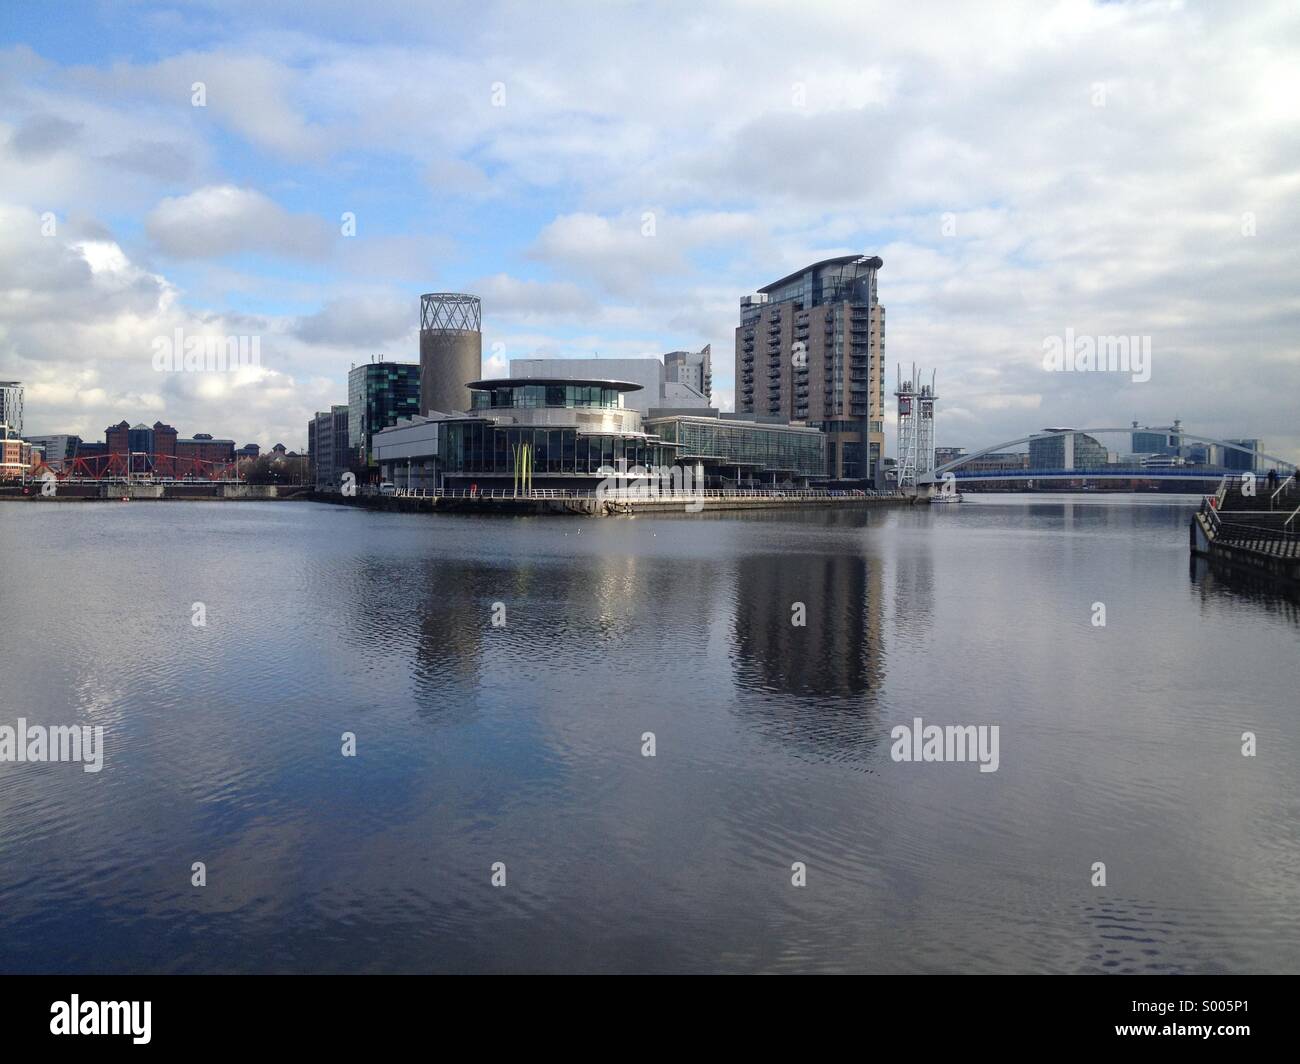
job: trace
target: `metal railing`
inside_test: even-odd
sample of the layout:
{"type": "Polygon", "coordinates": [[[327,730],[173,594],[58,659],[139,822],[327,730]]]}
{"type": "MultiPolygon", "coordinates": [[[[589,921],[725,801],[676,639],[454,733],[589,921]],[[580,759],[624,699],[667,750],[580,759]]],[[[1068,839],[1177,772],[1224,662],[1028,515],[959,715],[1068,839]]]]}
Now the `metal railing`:
{"type": "Polygon", "coordinates": [[[558,489],[533,489],[526,491],[515,491],[509,488],[489,489],[411,489],[399,488],[389,493],[363,489],[363,494],[369,496],[384,494],[399,498],[498,499],[540,500],[561,499],[607,499],[613,501],[639,501],[744,498],[813,499],[893,498],[903,496],[902,492],[893,490],[767,489],[702,489],[694,491],[656,491],[646,488],[600,490],[558,489]]]}
{"type": "Polygon", "coordinates": [[[1283,492],[1287,491],[1289,486],[1293,486],[1300,487],[1300,479],[1297,479],[1298,474],[1294,473],[1289,477],[1284,479],[1272,493],[1270,497],[1270,506],[1283,492]]]}
{"type": "Polygon", "coordinates": [[[1288,531],[1287,527],[1295,516],[1294,512],[1282,528],[1274,528],[1263,524],[1224,520],[1220,512],[1219,496],[1215,495],[1213,502],[1210,496],[1204,497],[1199,512],[1206,517],[1212,542],[1274,555],[1286,558],[1300,558],[1300,533],[1288,531]]]}
{"type": "Polygon", "coordinates": [[[1212,532],[1216,535],[1222,521],[1217,508],[1221,501],[1217,493],[1212,503],[1210,496],[1204,497],[1200,507],[1200,513],[1206,516],[1212,532]]]}
{"type": "Polygon", "coordinates": [[[1188,465],[1184,466],[1101,466],[1081,467],[1069,470],[1050,467],[1010,467],[990,468],[958,466],[946,471],[951,471],[957,480],[966,479],[1057,479],[1102,480],[1108,479],[1209,481],[1222,476],[1221,470],[1188,465]]]}
{"type": "Polygon", "coordinates": [[[1235,524],[1223,522],[1216,531],[1215,542],[1221,542],[1232,546],[1244,548],[1288,558],[1300,558],[1300,534],[1280,529],[1275,529],[1259,526],[1235,524]]]}

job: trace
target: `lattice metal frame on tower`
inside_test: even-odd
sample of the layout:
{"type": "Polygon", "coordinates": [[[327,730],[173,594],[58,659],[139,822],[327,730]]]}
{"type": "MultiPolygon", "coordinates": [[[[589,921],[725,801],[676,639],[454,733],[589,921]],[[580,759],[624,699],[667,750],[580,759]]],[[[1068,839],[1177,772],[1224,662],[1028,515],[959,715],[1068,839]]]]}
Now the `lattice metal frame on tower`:
{"type": "Polygon", "coordinates": [[[934,407],[937,399],[936,374],[933,370],[930,383],[922,385],[920,373],[914,363],[910,379],[904,380],[901,375],[901,364],[898,368],[898,385],[894,394],[898,400],[898,487],[916,489],[921,478],[932,475],[935,468],[934,449],[934,407]]]}
{"type": "Polygon", "coordinates": [[[481,302],[478,297],[459,293],[429,293],[421,296],[421,329],[448,332],[481,332],[481,302]]]}

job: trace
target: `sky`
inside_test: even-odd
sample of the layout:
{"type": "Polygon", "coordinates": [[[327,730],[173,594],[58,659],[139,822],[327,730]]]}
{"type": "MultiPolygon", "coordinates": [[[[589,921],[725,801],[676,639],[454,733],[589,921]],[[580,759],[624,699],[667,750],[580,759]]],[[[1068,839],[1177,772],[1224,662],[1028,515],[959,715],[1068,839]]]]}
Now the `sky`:
{"type": "Polygon", "coordinates": [[[1182,423],[1208,437],[1262,437],[1267,452],[1300,459],[1300,13],[1293,3],[836,3],[407,3],[301,0],[291,5],[221,2],[5,4],[0,8],[0,378],[25,382],[27,435],[70,431],[92,440],[121,419],[302,450],[311,413],[345,401],[348,367],[375,357],[418,361],[419,294],[452,290],[482,297],[485,375],[505,375],[510,358],[651,356],[712,343],[717,404],[732,409],[738,300],[803,265],[838,254],[879,254],[888,392],[901,364],[938,372],[937,444],[977,448],[1049,427],[1182,423]],[[158,370],[154,355],[179,328],[184,336],[257,337],[261,363],[228,373],[158,370]],[[1054,344],[1124,336],[1151,352],[1148,373],[1051,369],[1043,360],[1054,344]]]}

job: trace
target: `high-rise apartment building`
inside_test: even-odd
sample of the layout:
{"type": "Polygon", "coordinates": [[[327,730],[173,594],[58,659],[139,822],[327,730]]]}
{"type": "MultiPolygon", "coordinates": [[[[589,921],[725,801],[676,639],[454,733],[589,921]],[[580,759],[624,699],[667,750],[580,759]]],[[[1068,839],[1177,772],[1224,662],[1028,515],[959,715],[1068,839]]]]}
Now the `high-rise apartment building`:
{"type": "Polygon", "coordinates": [[[687,385],[711,401],[712,396],[711,346],[706,344],[699,352],[679,351],[668,352],[663,357],[666,382],[687,385]]]}
{"type": "Polygon", "coordinates": [[[421,367],[420,363],[406,363],[378,361],[355,366],[350,371],[348,381],[348,439],[350,447],[361,465],[378,467],[373,452],[373,434],[396,423],[399,418],[407,418],[420,413],[421,367]]]}
{"type": "Polygon", "coordinates": [[[885,313],[877,298],[877,273],[884,263],[879,257],[845,256],[820,261],[760,289],[757,295],[740,300],[740,324],[735,333],[736,410],[743,414],[776,416],[818,427],[827,434],[827,474],[832,480],[882,482],[884,439],[884,363],[885,313]]]}
{"type": "Polygon", "coordinates": [[[22,383],[17,381],[0,381],[0,425],[8,426],[11,437],[22,437],[24,428],[23,421],[23,405],[24,391],[22,383]]]}

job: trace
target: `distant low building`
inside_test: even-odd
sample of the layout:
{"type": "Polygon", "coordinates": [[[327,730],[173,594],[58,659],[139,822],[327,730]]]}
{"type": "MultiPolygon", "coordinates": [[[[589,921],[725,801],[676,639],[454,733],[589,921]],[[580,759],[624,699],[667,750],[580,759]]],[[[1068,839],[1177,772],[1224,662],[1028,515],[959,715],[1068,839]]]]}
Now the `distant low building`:
{"type": "MultiPolygon", "coordinates": [[[[125,420],[107,428],[102,454],[108,457],[108,469],[119,474],[128,471],[133,475],[168,477],[207,476],[215,466],[234,463],[235,447],[233,439],[215,438],[209,433],[197,433],[192,437],[180,438],[175,427],[158,421],[151,426],[141,423],[132,426],[125,420]]],[[[78,457],[87,458],[95,456],[95,450],[82,443],[78,451],[78,457]]]]}
{"type": "Polygon", "coordinates": [[[329,411],[317,412],[308,424],[308,455],[309,479],[317,491],[341,491],[342,473],[349,469],[352,456],[349,433],[349,405],[338,404],[331,407],[329,411]]]}
{"type": "Polygon", "coordinates": [[[234,459],[235,444],[233,439],[215,438],[211,434],[199,433],[193,437],[176,439],[176,457],[204,463],[232,463],[234,459]]]}
{"type": "Polygon", "coordinates": [[[0,480],[16,479],[25,475],[31,470],[33,463],[33,449],[31,443],[21,438],[9,423],[0,422],[0,480]]]}
{"type": "Polygon", "coordinates": [[[1136,454],[1161,455],[1176,455],[1180,453],[1182,446],[1181,420],[1175,420],[1172,426],[1139,428],[1137,421],[1132,423],[1131,449],[1136,454]]]}
{"type": "Polygon", "coordinates": [[[990,452],[971,458],[961,467],[963,471],[973,472],[1016,471],[1027,468],[1028,455],[1023,452],[990,452]]]}
{"type": "Polygon", "coordinates": [[[376,434],[373,445],[383,480],[390,482],[403,489],[418,490],[435,490],[441,486],[439,475],[441,468],[440,453],[443,425],[454,418],[444,417],[435,418],[416,415],[408,419],[401,419],[396,424],[376,434]]]}
{"type": "Polygon", "coordinates": [[[45,463],[55,470],[61,470],[73,464],[83,443],[79,436],[67,434],[55,434],[53,435],[33,436],[28,439],[34,449],[39,450],[45,463]]]}
{"type": "Polygon", "coordinates": [[[1263,451],[1263,441],[1257,438],[1252,439],[1231,439],[1224,442],[1238,445],[1246,448],[1255,454],[1248,454],[1236,449],[1226,447],[1221,449],[1223,456],[1222,463],[1225,468],[1236,471],[1259,471],[1259,461],[1256,456],[1263,451]]]}
{"type": "Polygon", "coordinates": [[[1029,442],[1029,469],[1075,470],[1103,468],[1108,464],[1108,452],[1104,445],[1088,434],[1071,430],[1050,428],[1043,431],[1052,435],[1034,436],[1029,442]]]}

